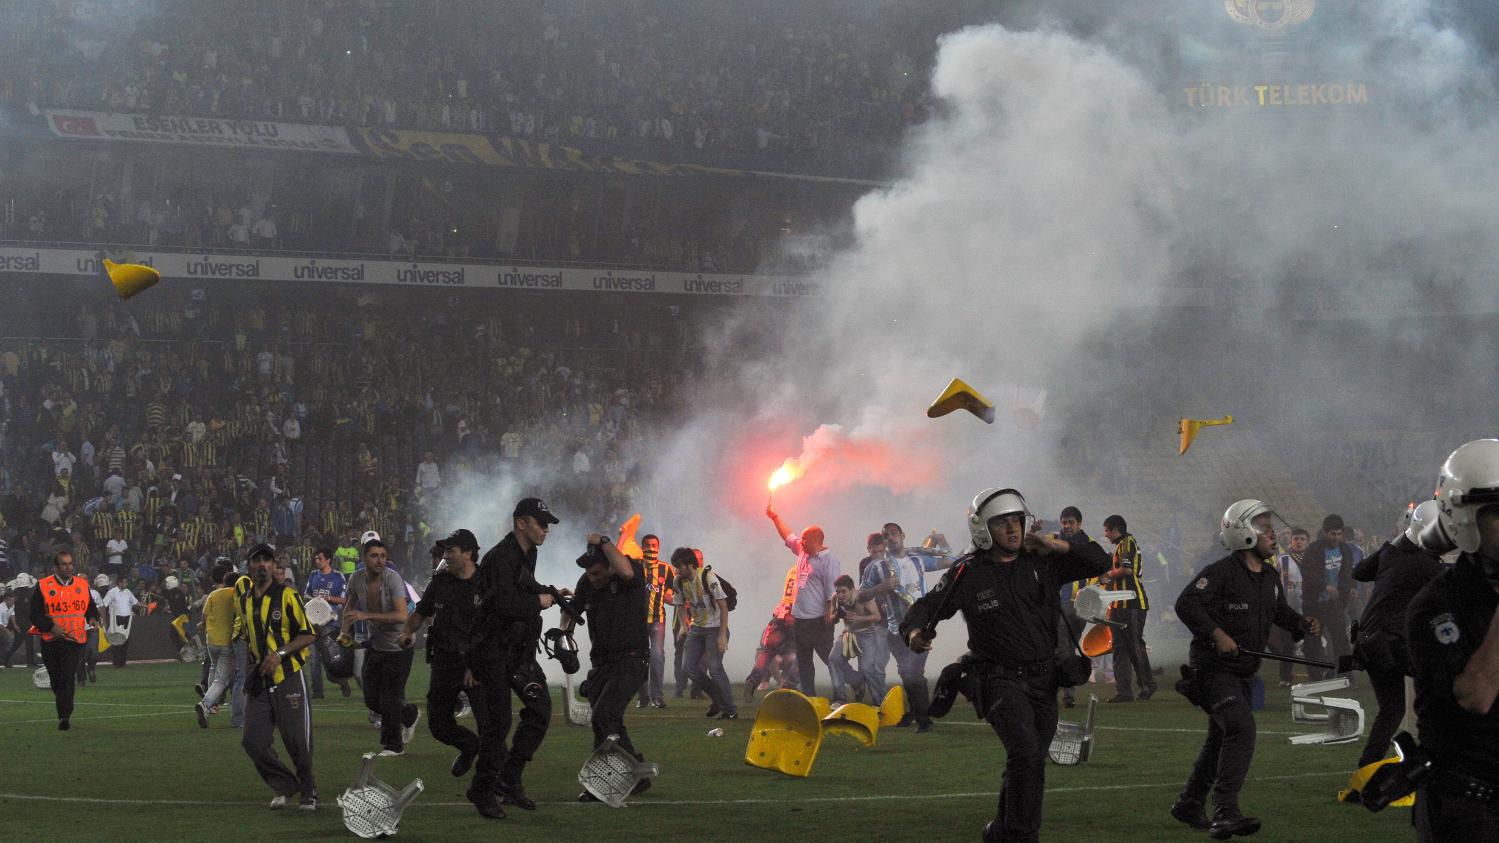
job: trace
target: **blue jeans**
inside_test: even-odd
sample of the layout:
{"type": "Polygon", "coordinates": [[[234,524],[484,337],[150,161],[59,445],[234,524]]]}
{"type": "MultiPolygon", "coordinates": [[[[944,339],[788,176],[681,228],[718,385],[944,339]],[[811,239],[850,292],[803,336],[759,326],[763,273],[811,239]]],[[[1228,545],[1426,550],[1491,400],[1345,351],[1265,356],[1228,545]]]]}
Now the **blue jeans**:
{"type": "Polygon", "coordinates": [[[903,638],[897,632],[886,632],[884,636],[884,652],[879,665],[879,672],[883,680],[888,656],[893,654],[897,663],[898,673],[905,691],[910,715],[920,726],[931,722],[928,710],[930,703],[929,687],[925,677],[925,669],[929,651],[919,653],[912,651],[903,638]]]}
{"type": "Polygon", "coordinates": [[[663,701],[663,684],[664,678],[666,625],[663,620],[649,625],[650,634],[649,647],[648,676],[639,689],[639,699],[644,702],[652,702],[659,703],[663,701]]]}
{"type": "Polygon", "coordinates": [[[717,645],[719,627],[692,627],[688,631],[684,644],[684,663],[687,669],[689,680],[697,685],[719,708],[728,713],[737,713],[737,708],[733,702],[730,683],[723,665],[723,653],[719,652],[717,645]],[[703,663],[706,659],[706,671],[703,663]]]}
{"type": "Polygon", "coordinates": [[[231,678],[230,674],[234,669],[234,646],[214,646],[209,648],[209,656],[211,665],[210,678],[202,702],[204,709],[211,709],[221,701],[231,678]]]}
{"type": "Polygon", "coordinates": [[[845,634],[852,635],[860,648],[858,671],[854,669],[848,658],[843,655],[842,639],[835,640],[828,662],[832,686],[832,701],[839,702],[848,702],[847,685],[866,691],[866,701],[877,707],[885,694],[885,666],[888,656],[884,646],[882,630],[874,627],[845,634]]]}

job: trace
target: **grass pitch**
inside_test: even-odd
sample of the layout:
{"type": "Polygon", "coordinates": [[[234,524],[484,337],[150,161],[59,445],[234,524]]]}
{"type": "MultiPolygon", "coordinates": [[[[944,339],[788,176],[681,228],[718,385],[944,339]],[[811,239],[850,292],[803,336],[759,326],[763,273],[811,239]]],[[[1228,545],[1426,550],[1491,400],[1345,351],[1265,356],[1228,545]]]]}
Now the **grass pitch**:
{"type": "MultiPolygon", "coordinates": [[[[405,757],[378,762],[377,775],[398,788],[420,776],[427,788],[403,817],[399,838],[411,842],[518,836],[528,841],[786,840],[973,841],[992,814],[1004,755],[998,739],[961,704],[927,736],[905,729],[882,730],[873,749],[837,735],[826,738],[809,779],[795,779],[749,767],[742,760],[755,709],[744,705],[737,723],[708,721],[703,701],[669,700],[666,711],[630,709],[626,718],[636,745],[663,770],[653,789],[621,810],[575,803],[577,770],[591,750],[591,731],[567,725],[555,693],[553,728],[526,777],[528,792],[542,804],[536,812],[513,810],[505,821],[483,821],[462,796],[467,783],[447,773],[455,752],[432,739],[424,721],[405,757]],[[706,734],[716,725],[725,728],[721,739],[706,734]]],[[[0,757],[8,774],[0,790],[6,840],[73,841],[88,827],[112,840],[188,841],[357,839],[343,828],[335,798],[353,781],[361,753],[379,749],[358,695],[344,700],[337,692],[314,707],[316,770],[323,803],[317,814],[267,810],[270,794],[239,747],[239,733],[228,725],[227,707],[202,731],[192,712],[196,665],[135,665],[120,671],[101,663],[98,684],[81,688],[71,732],[58,732],[50,693],[33,687],[28,669],[0,670],[0,757]]],[[[1206,718],[1169,689],[1145,703],[1100,706],[1094,757],[1079,767],[1048,766],[1044,839],[1080,841],[1205,841],[1166,814],[1200,745],[1206,718]]],[[[1260,741],[1242,806],[1265,822],[1255,841],[1372,842],[1412,839],[1409,808],[1376,814],[1334,801],[1362,746],[1291,747],[1288,693],[1272,689],[1258,718],[1260,741]]],[[[418,658],[407,693],[424,706],[427,667],[418,658]]],[[[1083,690],[1107,699],[1113,688],[1092,686],[1083,690]]],[[[1372,696],[1356,690],[1372,719],[1372,696]]],[[[1082,705],[1062,717],[1082,720],[1082,705]]]]}

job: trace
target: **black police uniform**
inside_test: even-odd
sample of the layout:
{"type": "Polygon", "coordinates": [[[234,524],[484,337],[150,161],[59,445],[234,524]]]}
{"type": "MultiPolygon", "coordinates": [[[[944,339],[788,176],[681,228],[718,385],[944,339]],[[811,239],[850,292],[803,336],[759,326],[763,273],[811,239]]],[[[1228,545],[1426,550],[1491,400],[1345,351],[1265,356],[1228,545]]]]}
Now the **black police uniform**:
{"type": "MultiPolygon", "coordinates": [[[[470,667],[470,647],[474,621],[477,615],[480,593],[477,572],[468,579],[462,579],[446,571],[441,571],[433,576],[414,611],[421,616],[434,618],[427,639],[427,655],[430,666],[429,690],[427,696],[429,729],[435,739],[459,750],[463,759],[477,758],[476,788],[491,794],[497,784],[500,765],[504,752],[504,732],[486,728],[487,708],[484,694],[474,691],[468,694],[480,731],[478,735],[457,723],[456,714],[465,673],[470,667]]],[[[509,699],[502,685],[500,696],[508,709],[509,699]]]]}
{"type": "MultiPolygon", "coordinates": [[[[1057,624],[1057,659],[1065,658],[1073,654],[1072,640],[1076,634],[1080,634],[1085,623],[1078,617],[1073,607],[1073,600],[1081,583],[1072,583],[1064,582],[1059,589],[1060,603],[1060,611],[1057,624]]],[[[1057,534],[1057,537],[1067,542],[1075,548],[1086,547],[1101,553],[1107,553],[1084,530],[1078,529],[1069,534],[1057,534]]],[[[1075,705],[1075,695],[1072,687],[1063,687],[1062,692],[1063,702],[1068,709],[1075,705]]]]}
{"type": "Polygon", "coordinates": [[[1211,788],[1215,803],[1214,822],[1230,823],[1239,818],[1238,796],[1247,775],[1255,748],[1256,727],[1251,705],[1253,680],[1261,659],[1243,654],[1220,654],[1211,638],[1214,629],[1221,629],[1243,649],[1264,650],[1272,624],[1286,630],[1297,640],[1302,639],[1305,620],[1287,604],[1278,570],[1266,560],[1259,572],[1253,572],[1237,554],[1231,554],[1205,567],[1184,589],[1175,604],[1176,614],[1194,635],[1189,650],[1191,667],[1195,670],[1195,698],[1191,700],[1209,714],[1209,732],[1177,803],[1190,816],[1198,816],[1211,788]]]}
{"type": "Polygon", "coordinates": [[[1004,744],[1006,759],[996,816],[989,833],[1004,841],[1036,841],[1040,837],[1046,756],[1057,726],[1057,650],[1061,605],[1059,593],[1065,583],[1098,576],[1110,568],[1110,557],[1093,542],[1073,543],[1067,553],[1043,556],[1023,550],[1012,562],[994,562],[986,552],[966,555],[946,571],[935,587],[913,604],[899,627],[902,638],[909,640],[910,633],[962,611],[968,634],[971,670],[975,673],[986,719],[1004,744]]]}
{"type": "Polygon", "coordinates": [[[630,558],[633,577],[627,582],[611,574],[604,588],[594,588],[585,573],[578,581],[573,604],[587,619],[590,629],[590,670],[582,688],[591,705],[595,749],[610,735],[617,735],[618,744],[640,760],[644,759],[631,742],[624,723],[624,714],[631,697],[648,677],[649,636],[645,618],[647,592],[642,562],[630,558]]]}
{"type": "Polygon", "coordinates": [[[1480,715],[1459,707],[1453,685],[1487,635],[1499,598],[1476,555],[1462,553],[1453,569],[1444,571],[1420,591],[1409,606],[1406,630],[1416,694],[1415,704],[1421,745],[1435,765],[1429,781],[1418,790],[1413,820],[1420,842],[1499,840],[1499,704],[1480,715]]]}
{"type": "MultiPolygon", "coordinates": [[[[481,601],[472,636],[471,662],[486,699],[487,717],[480,728],[493,727],[502,742],[510,727],[511,707],[506,689],[513,688],[523,704],[519,723],[501,767],[499,786],[508,798],[520,789],[521,773],[544,740],[551,714],[551,701],[544,672],[537,662],[536,653],[542,630],[541,609],[537,596],[546,591],[534,578],[538,549],[522,550],[513,532],[483,555],[477,574],[481,601]]],[[[530,802],[522,797],[516,803],[530,802]]]]}
{"type": "Polygon", "coordinates": [[[1437,555],[1423,549],[1403,535],[1365,558],[1354,568],[1353,577],[1358,582],[1374,582],[1372,595],[1360,619],[1357,639],[1353,644],[1355,654],[1368,674],[1376,696],[1378,710],[1358,764],[1360,768],[1383,760],[1405,712],[1405,677],[1410,671],[1405,625],[1406,610],[1421,588],[1441,573],[1443,567],[1437,555]]]}

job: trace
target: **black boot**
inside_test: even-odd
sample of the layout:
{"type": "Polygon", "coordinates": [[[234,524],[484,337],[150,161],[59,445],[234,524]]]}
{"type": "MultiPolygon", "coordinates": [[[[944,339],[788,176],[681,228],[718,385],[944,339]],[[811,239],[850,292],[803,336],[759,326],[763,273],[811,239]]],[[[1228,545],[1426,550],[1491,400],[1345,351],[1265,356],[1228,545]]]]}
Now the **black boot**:
{"type": "Polygon", "coordinates": [[[1212,824],[1205,814],[1203,803],[1191,801],[1180,797],[1170,808],[1170,813],[1172,817],[1194,829],[1207,830],[1212,824]]]}
{"type": "Polygon", "coordinates": [[[522,782],[522,775],[523,765],[507,764],[501,771],[497,786],[498,792],[502,803],[513,805],[527,811],[536,810],[536,803],[526,795],[522,782]]]}
{"type": "Polygon", "coordinates": [[[1237,805],[1219,805],[1215,808],[1213,820],[1208,832],[1209,838],[1217,840],[1226,840],[1236,836],[1248,836],[1256,833],[1262,826],[1258,818],[1243,815],[1237,805]]]}
{"type": "Polygon", "coordinates": [[[476,788],[471,786],[465,795],[483,817],[490,819],[503,819],[506,815],[500,803],[496,798],[494,794],[480,788],[476,788]]]}

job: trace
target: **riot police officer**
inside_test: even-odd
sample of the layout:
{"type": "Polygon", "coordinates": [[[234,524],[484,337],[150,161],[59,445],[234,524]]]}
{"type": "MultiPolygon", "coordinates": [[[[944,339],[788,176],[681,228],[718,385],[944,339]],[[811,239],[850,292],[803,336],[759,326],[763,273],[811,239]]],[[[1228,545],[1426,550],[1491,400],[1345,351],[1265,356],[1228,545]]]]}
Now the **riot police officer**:
{"type": "MultiPolygon", "coordinates": [[[[486,696],[476,689],[477,680],[470,666],[470,639],[480,599],[476,565],[479,546],[472,532],[460,528],[436,544],[447,564],[434,575],[401,632],[398,643],[405,650],[413,646],[415,633],[431,618],[433,624],[427,639],[427,654],[431,669],[427,699],[429,728],[434,738],[460,751],[449,769],[454,777],[464,776],[478,759],[479,772],[466,795],[484,818],[498,819],[506,816],[495,794],[503,747],[504,733],[485,726],[489,722],[486,696]],[[468,690],[480,730],[478,735],[456,722],[459,694],[468,690]]],[[[502,685],[495,696],[508,708],[508,692],[502,685]]]]}
{"type": "MultiPolygon", "coordinates": [[[[631,697],[648,677],[649,640],[646,619],[646,587],[642,562],[627,557],[616,548],[607,536],[595,534],[588,537],[588,550],[576,561],[584,571],[577,584],[573,604],[578,615],[586,614],[591,626],[590,671],[583,686],[590,705],[595,750],[610,736],[616,736],[617,744],[639,760],[644,760],[631,741],[624,723],[625,710],[631,697]]],[[[571,629],[572,619],[564,619],[564,630],[571,629]]]]}
{"type": "Polygon", "coordinates": [[[502,742],[509,731],[511,707],[505,688],[513,689],[523,704],[519,722],[495,782],[503,802],[534,811],[536,803],[527,796],[522,783],[522,772],[544,740],[552,712],[546,677],[535,658],[542,631],[541,611],[556,602],[549,590],[534,579],[538,549],[545,541],[551,526],[560,522],[540,498],[524,498],[513,509],[512,531],[482,557],[477,574],[481,599],[471,638],[471,668],[488,702],[480,734],[487,728],[495,730],[502,742]]]}
{"type": "Polygon", "coordinates": [[[1256,727],[1251,705],[1252,680],[1259,667],[1260,659],[1240,652],[1240,648],[1264,650],[1272,624],[1288,631],[1299,641],[1305,632],[1320,634],[1317,619],[1302,617],[1288,606],[1277,570],[1268,562],[1275,552],[1274,513],[1260,500],[1239,500],[1226,510],[1220,523],[1219,540],[1229,555],[1205,567],[1185,588],[1174,604],[1177,615],[1193,634],[1186,691],[1190,700],[1209,714],[1208,734],[1185,786],[1169,813],[1192,828],[1207,829],[1214,840],[1256,833],[1261,826],[1259,819],[1242,814],[1237,800],[1255,751],[1256,727]],[[1214,798],[1214,814],[1210,823],[1203,810],[1210,789],[1214,798]]]}
{"type": "Polygon", "coordinates": [[[1421,545],[1436,552],[1460,549],[1456,564],[1425,586],[1409,605],[1406,630],[1416,693],[1415,705],[1422,748],[1432,761],[1432,772],[1417,793],[1414,821],[1420,842],[1499,839],[1499,685],[1499,535],[1499,440],[1487,439],[1466,443],[1451,454],[1442,468],[1437,491],[1438,519],[1420,533],[1421,545]]]}
{"type": "MultiPolygon", "coordinates": [[[[974,673],[984,716],[1005,746],[1006,760],[995,818],[984,827],[984,840],[1035,841],[1040,837],[1046,755],[1057,726],[1057,691],[1063,680],[1055,657],[1062,585],[1100,575],[1110,567],[1110,558],[1094,543],[1075,544],[1025,528],[1030,513],[1021,494],[1013,489],[988,489],[974,498],[969,523],[974,549],[951,566],[935,587],[912,605],[898,629],[915,653],[929,650],[936,623],[962,610],[968,634],[969,667],[974,673]]],[[[1086,680],[1087,660],[1080,657],[1083,676],[1067,677],[1069,685],[1086,680]]]]}
{"type": "Polygon", "coordinates": [[[1406,609],[1420,589],[1444,569],[1438,556],[1417,544],[1421,530],[1436,517],[1436,501],[1425,501],[1413,511],[1406,531],[1359,562],[1353,573],[1354,581],[1374,583],[1373,592],[1359,620],[1357,637],[1353,644],[1354,655],[1368,674],[1376,696],[1378,711],[1358,763],[1360,769],[1383,760],[1405,712],[1405,677],[1410,671],[1405,625],[1406,609]]]}

